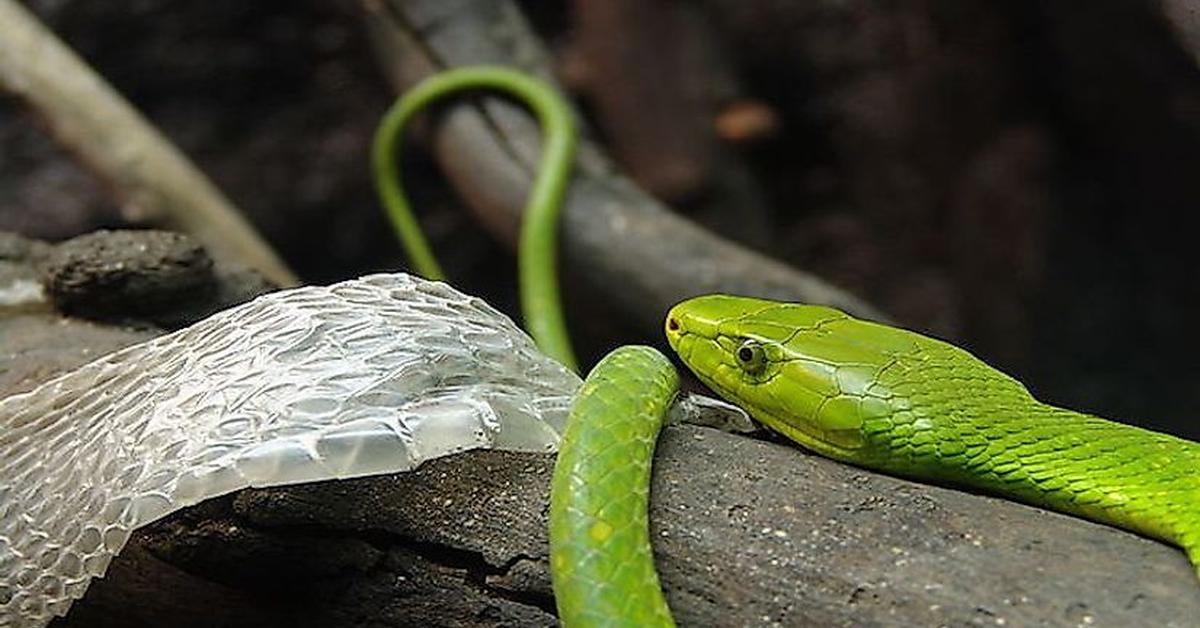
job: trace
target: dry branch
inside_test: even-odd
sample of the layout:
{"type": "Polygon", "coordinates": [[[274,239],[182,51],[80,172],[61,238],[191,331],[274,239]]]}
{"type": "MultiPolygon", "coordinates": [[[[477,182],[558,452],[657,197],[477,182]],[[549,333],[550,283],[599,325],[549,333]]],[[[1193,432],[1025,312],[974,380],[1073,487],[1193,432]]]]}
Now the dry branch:
{"type": "Polygon", "coordinates": [[[15,0],[0,0],[0,92],[8,91],[26,103],[44,121],[58,141],[97,174],[118,197],[145,221],[189,233],[204,243],[216,257],[236,261],[256,269],[281,286],[298,285],[298,279],[222,193],[180,151],[70,49],[15,0]]]}

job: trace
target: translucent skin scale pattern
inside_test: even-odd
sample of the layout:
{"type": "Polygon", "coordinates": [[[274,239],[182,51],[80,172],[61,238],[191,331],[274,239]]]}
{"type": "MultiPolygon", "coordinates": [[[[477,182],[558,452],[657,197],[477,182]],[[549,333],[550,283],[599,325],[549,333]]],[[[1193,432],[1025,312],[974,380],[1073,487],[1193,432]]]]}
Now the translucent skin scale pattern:
{"type": "Polygon", "coordinates": [[[671,345],[700,379],[725,398],[743,407],[762,423],[814,451],[845,462],[918,480],[968,487],[1128,529],[1182,546],[1196,566],[1200,557],[1200,444],[1041,403],[1019,382],[955,346],[905,330],[853,318],[832,308],[714,295],[682,302],[669,313],[665,329],[671,345]]]}
{"type": "Polygon", "coordinates": [[[0,400],[0,628],[36,628],[63,614],[118,553],[134,529],[193,503],[249,486],[271,486],[405,471],[433,458],[477,447],[543,452],[554,452],[579,377],[540,352],[510,319],[479,300],[442,285],[401,274],[378,274],[325,287],[313,286],[271,293],[175,332],[97,359],[25,393],[0,400]]]}

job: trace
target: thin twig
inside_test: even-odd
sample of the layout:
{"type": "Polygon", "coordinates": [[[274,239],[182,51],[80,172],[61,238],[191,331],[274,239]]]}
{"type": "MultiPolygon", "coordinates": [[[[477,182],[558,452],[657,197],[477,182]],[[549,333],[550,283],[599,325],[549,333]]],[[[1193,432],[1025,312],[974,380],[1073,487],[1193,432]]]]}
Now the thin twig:
{"type": "Polygon", "coordinates": [[[242,262],[283,286],[297,285],[300,281],[224,195],[176,147],[113,88],[20,4],[12,0],[0,0],[0,92],[11,92],[41,117],[57,140],[99,176],[122,202],[132,207],[149,222],[191,234],[205,244],[215,257],[242,262]]]}

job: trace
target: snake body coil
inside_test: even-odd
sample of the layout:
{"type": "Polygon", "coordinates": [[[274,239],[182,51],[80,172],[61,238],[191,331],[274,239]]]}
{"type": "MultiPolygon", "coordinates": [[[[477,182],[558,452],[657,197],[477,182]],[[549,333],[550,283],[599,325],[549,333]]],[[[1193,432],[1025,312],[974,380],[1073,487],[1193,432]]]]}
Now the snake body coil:
{"type": "Polygon", "coordinates": [[[467,297],[444,285],[395,274],[371,276],[326,287],[303,288],[270,294],[169,335],[116,352],[22,394],[0,400],[0,627],[39,626],[67,610],[93,577],[102,575],[133,529],[180,508],[248,486],[266,486],[403,471],[434,457],[481,446],[523,451],[554,451],[578,377],[540,352],[510,320],[477,298],[467,297]]]}
{"type": "Polygon", "coordinates": [[[592,370],[573,403],[555,469],[550,504],[550,530],[551,564],[559,618],[564,626],[640,626],[645,628],[675,625],[659,585],[650,543],[648,517],[651,463],[659,431],[679,385],[679,377],[672,363],[654,348],[627,345],[611,352],[592,370]]]}

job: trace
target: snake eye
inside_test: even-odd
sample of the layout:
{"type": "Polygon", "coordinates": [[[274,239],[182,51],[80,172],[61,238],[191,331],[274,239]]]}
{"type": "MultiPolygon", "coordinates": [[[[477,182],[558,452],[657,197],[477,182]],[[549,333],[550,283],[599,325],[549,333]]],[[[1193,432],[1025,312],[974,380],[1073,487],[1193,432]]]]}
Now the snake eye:
{"type": "Polygon", "coordinates": [[[765,354],[762,346],[759,342],[752,340],[745,340],[739,347],[736,352],[737,359],[742,368],[748,372],[755,373],[762,370],[765,365],[765,354]]]}

